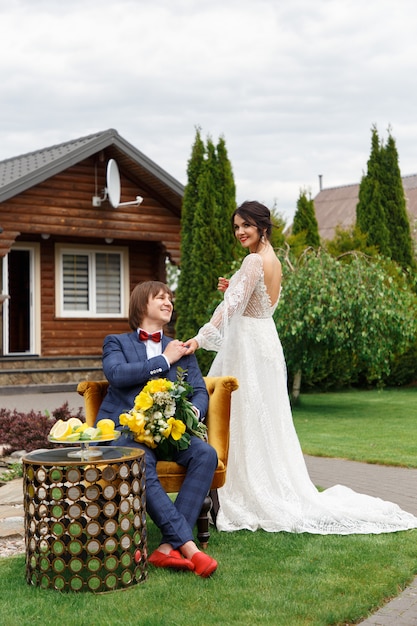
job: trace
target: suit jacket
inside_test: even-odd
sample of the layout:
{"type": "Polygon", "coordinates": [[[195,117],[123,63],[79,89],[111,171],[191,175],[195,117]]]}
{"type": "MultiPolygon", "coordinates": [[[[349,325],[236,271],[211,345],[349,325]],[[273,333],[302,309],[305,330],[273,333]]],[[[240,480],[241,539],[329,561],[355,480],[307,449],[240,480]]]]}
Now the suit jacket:
{"type": "MultiPolygon", "coordinates": [[[[161,355],[148,359],[145,344],[139,340],[137,332],[106,336],[103,345],[103,371],[109,383],[108,391],[99,410],[96,421],[103,418],[112,418],[118,427],[120,414],[129,410],[133,407],[135,397],[151,378],[166,378],[175,382],[177,375],[177,368],[180,367],[188,372],[186,378],[194,390],[190,401],[200,410],[200,420],[205,417],[208,406],[208,393],[200,370],[195,355],[184,356],[169,368],[165,358],[161,355]]],[[[171,339],[163,334],[162,341],[162,352],[171,339]]]]}

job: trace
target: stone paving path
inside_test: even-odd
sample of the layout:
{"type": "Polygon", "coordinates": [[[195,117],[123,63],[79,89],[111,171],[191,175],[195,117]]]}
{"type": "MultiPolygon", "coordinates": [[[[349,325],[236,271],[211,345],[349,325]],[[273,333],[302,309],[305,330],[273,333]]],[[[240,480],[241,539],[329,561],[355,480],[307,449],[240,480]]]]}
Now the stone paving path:
{"type": "Polygon", "coordinates": [[[0,557],[12,556],[25,551],[24,532],[24,520],[23,497],[22,479],[20,478],[9,482],[0,487],[0,557]]]}
{"type": "MultiPolygon", "coordinates": [[[[318,486],[327,488],[335,484],[342,484],[362,493],[383,498],[394,502],[405,510],[417,515],[417,469],[406,469],[402,468],[359,463],[353,461],[306,456],[306,462],[312,481],[318,486]]],[[[370,617],[361,622],[361,626],[417,626],[417,576],[412,583],[396,598],[389,602],[370,617]]]]}
{"type": "MultiPolygon", "coordinates": [[[[0,487],[0,557],[11,556],[16,553],[23,552],[25,548],[24,541],[23,512],[22,478],[0,487]]],[[[15,410],[26,413],[31,410],[43,412],[47,411],[51,412],[60,407],[67,401],[70,410],[76,413],[84,404],[83,399],[76,391],[54,392],[49,390],[32,392],[28,390],[28,394],[22,391],[18,394],[0,394],[0,407],[4,409],[15,410]]],[[[0,445],[0,456],[2,451],[0,445]]]]}

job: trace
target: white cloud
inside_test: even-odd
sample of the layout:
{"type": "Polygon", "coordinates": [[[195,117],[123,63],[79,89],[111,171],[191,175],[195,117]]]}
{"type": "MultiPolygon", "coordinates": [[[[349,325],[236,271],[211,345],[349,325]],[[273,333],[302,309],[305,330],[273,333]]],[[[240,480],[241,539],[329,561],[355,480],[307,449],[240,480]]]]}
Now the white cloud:
{"type": "Polygon", "coordinates": [[[116,128],[121,135],[185,184],[186,169],[197,125],[215,140],[224,135],[234,171],[238,201],[254,197],[271,206],[276,199],[280,211],[291,217],[301,188],[310,188],[314,196],[318,189],[318,174],[322,174],[325,187],[358,182],[370,153],[371,124],[376,123],[382,136],[390,124],[397,144],[403,175],[417,172],[415,149],[416,141],[414,65],[417,50],[413,2],[409,0],[315,0],[219,0],[191,2],[184,0],[74,0],[66,4],[52,0],[0,0],[0,72],[2,76],[0,138],[0,159],[108,128],[116,128]]]}

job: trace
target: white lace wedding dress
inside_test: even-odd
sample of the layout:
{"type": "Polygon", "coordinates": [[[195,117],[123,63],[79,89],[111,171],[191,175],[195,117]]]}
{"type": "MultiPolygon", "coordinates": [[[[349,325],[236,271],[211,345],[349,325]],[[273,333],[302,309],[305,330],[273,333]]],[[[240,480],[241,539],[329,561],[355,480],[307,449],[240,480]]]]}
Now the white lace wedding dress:
{"type": "Polygon", "coordinates": [[[226,485],[219,490],[220,508],[217,519],[217,528],[222,531],[232,531],[242,529],[326,534],[381,533],[417,528],[417,518],[401,509],[395,504],[373,497],[357,493],[339,484],[320,493],[310,480],[293,422],[287,390],[286,367],[281,345],[272,316],[277,304],[271,305],[264,283],[262,258],[259,254],[253,253],[245,257],[240,269],[231,279],[223,300],[214,313],[209,323],[200,329],[197,338],[200,347],[218,352],[209,372],[210,376],[233,375],[238,379],[239,387],[232,395],[229,454],[226,485]]]}

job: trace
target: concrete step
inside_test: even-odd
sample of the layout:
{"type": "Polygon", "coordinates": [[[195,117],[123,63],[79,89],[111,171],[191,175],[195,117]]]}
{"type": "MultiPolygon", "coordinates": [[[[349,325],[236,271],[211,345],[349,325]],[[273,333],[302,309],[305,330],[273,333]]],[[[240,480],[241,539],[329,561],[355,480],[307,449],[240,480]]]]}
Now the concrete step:
{"type": "Polygon", "coordinates": [[[79,367],[91,367],[93,368],[101,366],[101,356],[70,356],[48,357],[41,357],[34,355],[22,355],[18,356],[0,356],[0,372],[4,371],[23,370],[27,369],[32,370],[44,370],[68,368],[79,367]]]}
{"type": "Polygon", "coordinates": [[[101,357],[63,357],[55,358],[18,357],[14,358],[5,357],[0,359],[0,394],[14,393],[19,389],[28,388],[32,391],[35,386],[62,386],[58,391],[72,389],[80,380],[100,380],[104,378],[101,361],[101,357]]]}

